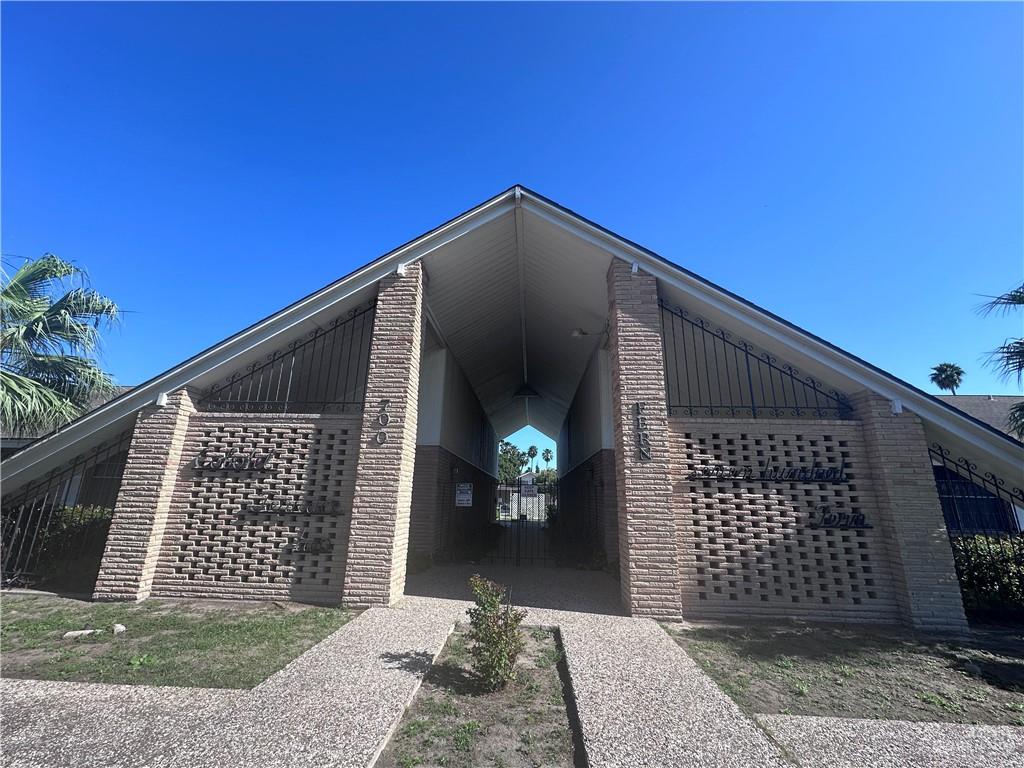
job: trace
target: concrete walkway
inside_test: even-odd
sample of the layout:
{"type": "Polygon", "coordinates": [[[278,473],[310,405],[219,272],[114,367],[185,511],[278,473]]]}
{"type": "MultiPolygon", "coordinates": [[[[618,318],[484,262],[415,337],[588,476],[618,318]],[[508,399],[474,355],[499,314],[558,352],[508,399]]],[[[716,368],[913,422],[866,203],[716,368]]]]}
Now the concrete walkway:
{"type": "Polygon", "coordinates": [[[251,691],[239,691],[4,680],[0,684],[0,703],[3,713],[3,765],[12,768],[109,768],[124,766],[211,768],[218,766],[367,768],[376,759],[415,693],[427,668],[442,648],[464,606],[453,602],[425,601],[394,609],[369,609],[251,691]]]}
{"type": "Polygon", "coordinates": [[[435,569],[411,579],[407,592],[432,596],[407,598],[413,600],[451,601],[470,598],[465,582],[474,570],[511,587],[514,603],[528,607],[526,624],[559,627],[578,707],[583,739],[591,768],[671,768],[779,766],[789,764],[756,724],[741,713],[737,705],[716,686],[655,621],[622,617],[618,583],[605,573],[570,570],[456,566],[435,569]]]}
{"type": "Polygon", "coordinates": [[[655,622],[620,616],[617,583],[604,574],[552,569],[476,569],[440,567],[410,579],[407,596],[398,608],[368,610],[250,692],[5,680],[1,682],[3,764],[12,768],[224,766],[367,768],[377,759],[428,669],[467,606],[466,578],[473,569],[512,586],[514,602],[529,608],[528,625],[559,627],[578,708],[590,768],[733,766],[751,768],[791,765],[776,743],[809,768],[821,766],[1015,766],[1024,763],[1024,729],[785,717],[747,718],[655,622]]]}
{"type": "Polygon", "coordinates": [[[757,720],[796,757],[803,768],[920,768],[997,768],[1024,765],[1024,728],[1009,726],[983,726],[943,723],[771,715],[758,715],[757,720]]]}

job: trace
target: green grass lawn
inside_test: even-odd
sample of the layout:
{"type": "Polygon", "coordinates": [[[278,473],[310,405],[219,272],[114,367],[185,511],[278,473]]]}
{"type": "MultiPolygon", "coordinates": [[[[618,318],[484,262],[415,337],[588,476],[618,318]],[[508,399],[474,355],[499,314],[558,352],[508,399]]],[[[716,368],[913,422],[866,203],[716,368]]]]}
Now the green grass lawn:
{"type": "Polygon", "coordinates": [[[5,677],[88,682],[223,688],[247,688],[256,685],[350,620],[355,614],[346,610],[286,604],[148,600],[141,603],[93,603],[47,596],[5,595],[0,602],[0,672],[5,677]],[[104,633],[78,639],[63,639],[64,632],[85,628],[102,629],[104,633]],[[127,632],[114,636],[113,624],[125,624],[127,632]]]}
{"type": "Polygon", "coordinates": [[[807,715],[1024,726],[1024,636],[1019,630],[976,631],[970,638],[928,639],[896,629],[858,627],[753,624],[744,626],[702,625],[664,625],[670,634],[727,694],[749,713],[807,715]]]}

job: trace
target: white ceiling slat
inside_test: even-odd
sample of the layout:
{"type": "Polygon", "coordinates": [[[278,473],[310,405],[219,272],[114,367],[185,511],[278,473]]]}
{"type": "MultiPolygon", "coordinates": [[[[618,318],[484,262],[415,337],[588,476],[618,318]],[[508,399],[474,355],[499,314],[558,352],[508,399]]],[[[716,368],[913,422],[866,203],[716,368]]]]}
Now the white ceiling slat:
{"type": "Polygon", "coordinates": [[[428,300],[444,337],[497,430],[507,435],[529,422],[549,435],[557,434],[575,390],[605,326],[607,311],[606,274],[610,258],[606,253],[565,236],[564,232],[524,210],[518,220],[514,211],[490,222],[479,232],[424,260],[430,277],[428,300]],[[513,396],[524,380],[547,397],[531,398],[528,404],[513,396]],[[578,327],[595,336],[573,337],[570,332],[578,327]]]}

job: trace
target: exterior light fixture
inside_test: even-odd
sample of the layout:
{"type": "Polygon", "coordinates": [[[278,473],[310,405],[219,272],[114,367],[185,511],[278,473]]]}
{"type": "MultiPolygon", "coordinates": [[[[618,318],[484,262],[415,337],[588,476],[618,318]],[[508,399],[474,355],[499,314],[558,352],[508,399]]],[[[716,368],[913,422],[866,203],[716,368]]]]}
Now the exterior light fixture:
{"type": "Polygon", "coordinates": [[[535,390],[526,383],[524,383],[515,393],[512,397],[519,398],[539,398],[540,396],[535,390]]]}

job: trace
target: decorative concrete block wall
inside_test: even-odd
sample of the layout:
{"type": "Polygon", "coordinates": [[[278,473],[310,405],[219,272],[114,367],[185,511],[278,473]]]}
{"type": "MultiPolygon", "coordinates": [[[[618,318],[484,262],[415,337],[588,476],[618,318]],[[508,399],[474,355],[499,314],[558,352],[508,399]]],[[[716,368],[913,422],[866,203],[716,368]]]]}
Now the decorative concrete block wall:
{"type": "Polygon", "coordinates": [[[153,596],[277,599],[336,604],[341,601],[361,422],[360,416],[202,414],[194,415],[188,429],[152,592],[153,596]],[[226,466],[208,466],[227,456],[226,466]],[[201,467],[192,465],[198,456],[201,467]]]}
{"type": "Polygon", "coordinates": [[[896,575],[897,595],[905,621],[918,629],[942,631],[965,631],[967,626],[950,543],[942,512],[922,422],[916,414],[897,408],[887,399],[868,392],[860,392],[851,397],[851,403],[863,425],[866,450],[871,464],[880,512],[888,527],[890,538],[890,554],[896,575]]]}
{"type": "Polygon", "coordinates": [[[888,529],[880,509],[861,425],[855,421],[825,421],[675,418],[670,419],[675,505],[679,522],[683,610],[685,616],[725,616],[800,617],[821,620],[896,623],[901,619],[887,541],[888,529]],[[761,471],[785,473],[785,468],[810,469],[815,467],[833,474],[834,483],[826,474],[816,480],[759,479],[761,471]]]}
{"type": "Polygon", "coordinates": [[[360,459],[356,474],[350,544],[345,579],[344,595],[346,603],[355,606],[390,605],[403,595],[416,450],[418,392],[423,329],[422,322],[423,283],[421,265],[405,265],[404,274],[393,273],[379,282],[377,304],[370,354],[360,446],[360,459]]]}
{"type": "Polygon", "coordinates": [[[633,615],[667,618],[680,617],[681,611],[676,517],[672,509],[663,354],[656,278],[642,271],[632,273],[630,264],[614,258],[608,270],[609,317],[609,348],[611,356],[613,421],[616,450],[616,487],[618,511],[621,587],[624,607],[633,615]]]}
{"type": "Polygon", "coordinates": [[[191,392],[185,388],[169,394],[166,406],[151,406],[139,412],[137,419],[102,561],[94,589],[94,600],[141,600],[149,596],[152,585],[190,417],[195,411],[191,392]]]}

